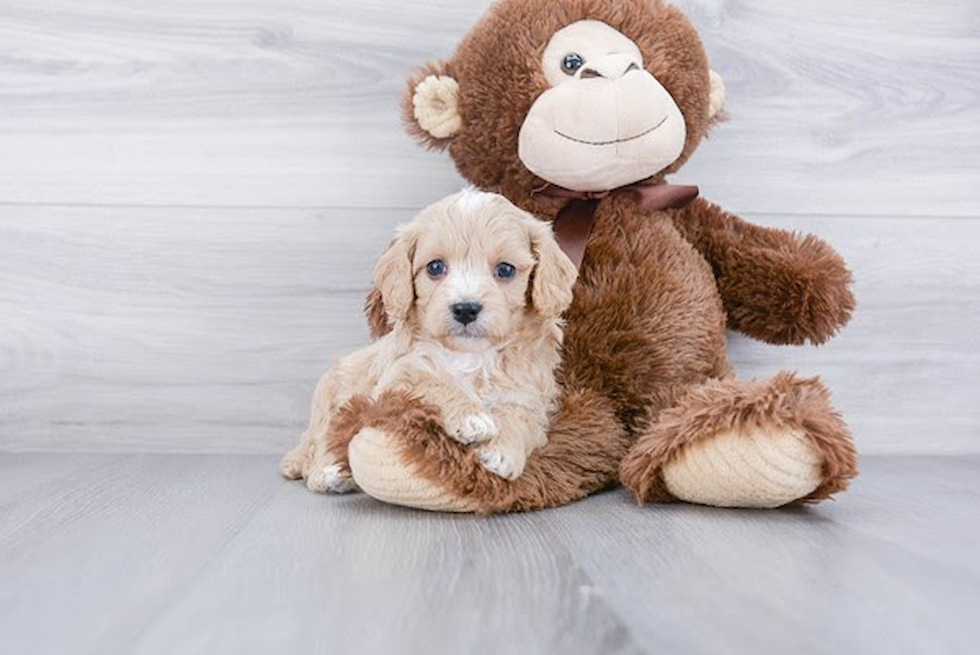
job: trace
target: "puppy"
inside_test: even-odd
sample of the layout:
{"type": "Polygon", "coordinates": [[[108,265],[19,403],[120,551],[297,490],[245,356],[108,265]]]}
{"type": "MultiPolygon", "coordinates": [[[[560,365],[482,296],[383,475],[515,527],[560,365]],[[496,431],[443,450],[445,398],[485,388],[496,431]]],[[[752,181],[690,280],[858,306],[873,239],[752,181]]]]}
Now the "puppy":
{"type": "Polygon", "coordinates": [[[279,468],[288,479],[305,478],[308,487],[315,492],[346,492],[355,488],[347,462],[331,448],[330,420],[352,396],[363,394],[376,399],[385,390],[403,390],[440,409],[446,433],[463,444],[476,444],[480,461],[487,470],[509,480],[521,475],[528,455],[546,442],[546,428],[557,397],[555,370],[559,363],[562,326],[560,315],[570,305],[577,269],[556,244],[550,226],[516,207],[500,195],[467,189],[423,209],[412,222],[399,228],[396,238],[374,268],[374,283],[381,294],[392,330],[369,346],[337,361],[316,387],[309,426],[299,445],[284,457],[279,468]]]}

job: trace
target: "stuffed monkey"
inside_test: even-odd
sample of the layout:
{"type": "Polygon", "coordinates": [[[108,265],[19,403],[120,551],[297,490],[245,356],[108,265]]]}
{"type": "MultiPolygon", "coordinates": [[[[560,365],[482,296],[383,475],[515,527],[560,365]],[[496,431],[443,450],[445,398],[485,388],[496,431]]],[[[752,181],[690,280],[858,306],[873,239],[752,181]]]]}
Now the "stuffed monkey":
{"type": "MultiPolygon", "coordinates": [[[[337,452],[361,489],[384,501],[429,509],[480,512],[518,511],[562,505],[616,483],[624,484],[639,502],[684,501],[726,507],[773,507],[821,500],[845,488],[856,472],[856,454],[851,438],[820,380],[783,372],[766,381],[737,380],[726,356],[726,327],[771,344],[824,343],[848,321],[854,306],[848,270],[838,254],[820,239],[754,225],[697,196],[695,189],[665,184],[665,177],[681,168],[722,113],[725,91],[722,79],[710,69],[699,36],[681,12],[659,0],[499,0],[466,36],[450,61],[425,66],[409,83],[404,109],[408,131],[430,149],[447,150],[462,176],[477,187],[498,192],[553,225],[564,249],[581,264],[572,307],[568,310],[561,379],[564,399],[552,420],[548,444],[533,454],[521,478],[508,482],[482,470],[471,449],[445,436],[435,411],[406,394],[388,394],[374,401],[360,400],[337,430],[337,452]]],[[[368,300],[368,316],[375,335],[387,329],[383,297],[374,290],[368,300]]]]}

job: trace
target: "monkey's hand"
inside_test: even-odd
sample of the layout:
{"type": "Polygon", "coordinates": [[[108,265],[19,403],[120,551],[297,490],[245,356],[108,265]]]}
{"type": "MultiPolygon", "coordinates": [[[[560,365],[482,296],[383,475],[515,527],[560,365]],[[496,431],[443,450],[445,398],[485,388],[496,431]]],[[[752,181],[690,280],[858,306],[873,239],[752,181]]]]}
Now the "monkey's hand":
{"type": "Polygon", "coordinates": [[[729,327],[756,339],[775,344],[823,343],[833,336],[848,322],[855,305],[855,299],[850,289],[851,275],[843,260],[828,244],[816,237],[751,224],[703,200],[698,200],[673,214],[675,225],[712,266],[728,318],[729,327]]]}

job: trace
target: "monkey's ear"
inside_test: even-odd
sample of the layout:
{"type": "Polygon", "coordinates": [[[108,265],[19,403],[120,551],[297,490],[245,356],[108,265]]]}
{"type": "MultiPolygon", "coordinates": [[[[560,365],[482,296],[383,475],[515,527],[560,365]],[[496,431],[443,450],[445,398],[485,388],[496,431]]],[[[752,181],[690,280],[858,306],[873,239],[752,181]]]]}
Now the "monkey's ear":
{"type": "Polygon", "coordinates": [[[709,105],[708,114],[709,122],[716,122],[724,119],[724,115],[723,111],[726,98],[726,89],[724,81],[720,74],[712,70],[709,71],[710,85],[709,105]]]}
{"type": "Polygon", "coordinates": [[[426,147],[434,149],[444,149],[461,128],[462,121],[458,108],[459,84],[449,73],[448,64],[435,64],[429,63],[417,75],[410,79],[403,103],[403,118],[408,132],[426,147]]]}

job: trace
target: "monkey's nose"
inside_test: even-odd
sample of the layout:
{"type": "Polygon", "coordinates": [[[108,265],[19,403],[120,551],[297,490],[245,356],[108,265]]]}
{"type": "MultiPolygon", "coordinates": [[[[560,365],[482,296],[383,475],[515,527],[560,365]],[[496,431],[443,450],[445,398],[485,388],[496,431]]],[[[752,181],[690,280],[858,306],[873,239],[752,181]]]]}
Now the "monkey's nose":
{"type": "Polygon", "coordinates": [[[463,325],[467,325],[473,322],[477,317],[483,308],[482,304],[472,301],[464,301],[451,305],[451,309],[454,319],[463,325]]]}
{"type": "Polygon", "coordinates": [[[610,54],[591,61],[583,68],[579,74],[580,79],[599,78],[604,78],[612,80],[618,79],[631,71],[640,69],[639,65],[627,55],[621,54],[610,54]]]}

